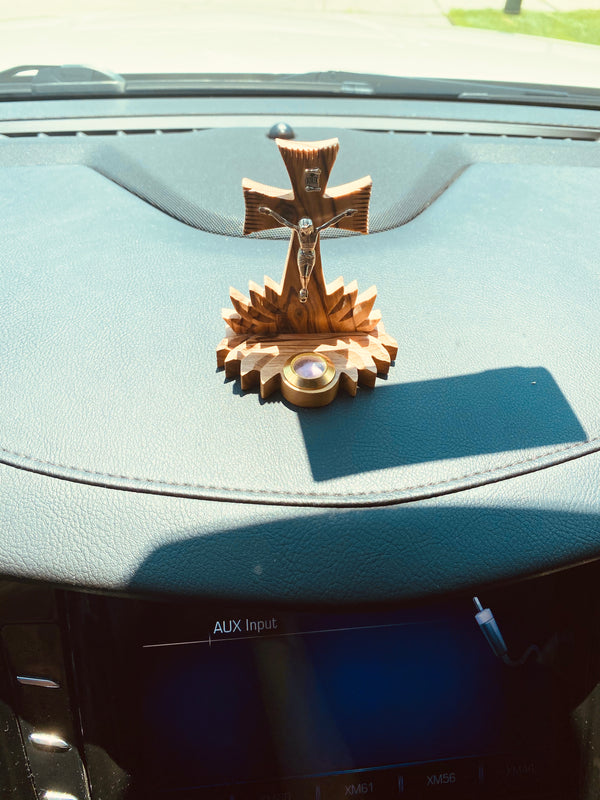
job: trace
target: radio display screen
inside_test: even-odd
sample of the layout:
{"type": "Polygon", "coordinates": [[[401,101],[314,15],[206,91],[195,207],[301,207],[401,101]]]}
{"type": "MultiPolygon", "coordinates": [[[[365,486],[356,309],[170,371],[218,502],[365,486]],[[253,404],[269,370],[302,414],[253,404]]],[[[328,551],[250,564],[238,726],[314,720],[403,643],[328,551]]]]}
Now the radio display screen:
{"type": "Polygon", "coordinates": [[[339,777],[357,793],[374,795],[376,783],[386,781],[386,794],[406,793],[411,786],[452,787],[468,793],[494,776],[500,790],[512,775],[525,789],[537,786],[558,739],[554,681],[535,642],[517,642],[518,652],[503,656],[497,639],[490,642],[486,618],[475,618],[476,611],[467,600],[437,607],[368,613],[214,613],[198,616],[182,638],[148,634],[140,646],[141,713],[144,771],[153,789],[208,791],[230,799],[253,788],[278,785],[310,787],[309,797],[347,796],[346,791],[330,789],[339,777]]]}

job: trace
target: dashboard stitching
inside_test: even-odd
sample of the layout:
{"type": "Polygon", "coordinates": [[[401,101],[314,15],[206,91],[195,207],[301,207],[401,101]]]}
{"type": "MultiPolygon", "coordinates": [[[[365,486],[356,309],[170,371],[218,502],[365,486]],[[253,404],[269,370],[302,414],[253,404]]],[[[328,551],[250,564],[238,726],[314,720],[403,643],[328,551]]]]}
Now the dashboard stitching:
{"type": "MultiPolygon", "coordinates": [[[[158,486],[168,486],[176,488],[227,492],[231,494],[270,495],[284,498],[303,497],[312,497],[325,499],[329,497],[349,498],[356,497],[392,497],[401,492],[445,486],[464,479],[495,475],[512,467],[536,463],[548,457],[580,449],[585,445],[600,443],[600,436],[591,439],[547,452],[535,457],[511,462],[488,470],[477,471],[435,482],[413,485],[398,489],[375,492],[330,492],[326,493],[316,492],[298,492],[294,493],[267,489],[243,489],[231,487],[197,484],[99,472],[64,464],[47,461],[1,447],[0,453],[46,467],[51,467],[68,470],[76,474],[85,475],[100,479],[104,478],[117,479],[158,486]]],[[[6,461],[8,466],[19,466],[6,461]]]]}

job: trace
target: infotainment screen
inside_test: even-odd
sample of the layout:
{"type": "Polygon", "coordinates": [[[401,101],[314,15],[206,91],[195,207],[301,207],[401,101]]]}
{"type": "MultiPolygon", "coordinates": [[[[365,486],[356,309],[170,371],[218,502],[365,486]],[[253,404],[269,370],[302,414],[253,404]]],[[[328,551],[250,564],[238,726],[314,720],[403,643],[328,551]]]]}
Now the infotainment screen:
{"type": "Polygon", "coordinates": [[[525,793],[545,790],[557,740],[557,706],[553,679],[537,642],[518,642],[519,652],[513,652],[492,609],[466,602],[394,612],[358,613],[214,612],[196,617],[183,636],[169,637],[157,631],[140,642],[141,717],[143,734],[139,743],[149,786],[160,794],[186,790],[196,796],[290,800],[300,796],[323,800],[368,795],[380,797],[501,794],[515,787],[525,793]]]}

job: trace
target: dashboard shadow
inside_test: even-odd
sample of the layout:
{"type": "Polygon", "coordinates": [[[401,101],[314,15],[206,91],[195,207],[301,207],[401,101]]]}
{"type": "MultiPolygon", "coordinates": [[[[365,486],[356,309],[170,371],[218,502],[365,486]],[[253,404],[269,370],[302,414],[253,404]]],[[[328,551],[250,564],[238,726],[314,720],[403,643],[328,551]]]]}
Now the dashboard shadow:
{"type": "Polygon", "coordinates": [[[355,399],[342,395],[330,406],[320,409],[299,409],[298,415],[314,480],[321,481],[376,470],[426,462],[585,441],[586,433],[550,372],[543,367],[511,367],[466,375],[403,384],[379,385],[373,390],[360,389],[355,399]]]}

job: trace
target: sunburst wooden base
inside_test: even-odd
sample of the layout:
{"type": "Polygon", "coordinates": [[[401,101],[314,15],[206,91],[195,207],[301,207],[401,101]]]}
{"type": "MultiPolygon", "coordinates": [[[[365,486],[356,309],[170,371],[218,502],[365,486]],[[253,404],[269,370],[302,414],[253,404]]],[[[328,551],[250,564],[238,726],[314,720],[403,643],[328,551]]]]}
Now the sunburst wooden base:
{"type": "Polygon", "coordinates": [[[377,295],[374,285],[359,295],[356,280],[345,286],[341,277],[325,286],[320,271],[314,282],[317,290],[313,291],[308,304],[301,304],[298,300],[298,293],[295,286],[287,294],[285,289],[268,276],[264,278],[264,288],[253,282],[249,283],[249,298],[234,288],[230,287],[230,298],[235,310],[223,309],[222,316],[229,327],[238,334],[271,335],[282,331],[298,333],[317,332],[328,333],[334,331],[341,333],[366,332],[376,329],[381,320],[381,313],[373,308],[377,295]]]}
{"type": "Polygon", "coordinates": [[[217,362],[219,367],[224,368],[227,378],[240,378],[241,388],[247,390],[259,387],[261,397],[265,398],[280,388],[284,366],[290,356],[307,351],[324,354],[332,361],[340,378],[340,387],[351,395],[356,395],[358,385],[373,388],[377,374],[386,375],[397,353],[397,345],[394,339],[386,334],[381,323],[371,332],[356,332],[348,335],[340,334],[281,334],[270,337],[237,334],[232,331],[222,340],[217,349],[217,362]]]}

